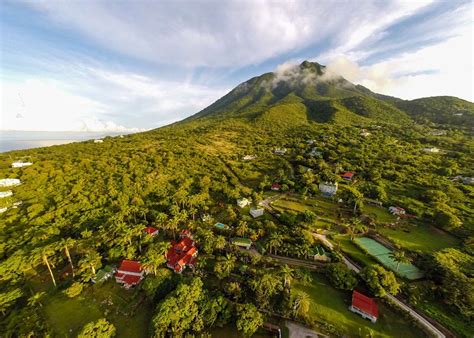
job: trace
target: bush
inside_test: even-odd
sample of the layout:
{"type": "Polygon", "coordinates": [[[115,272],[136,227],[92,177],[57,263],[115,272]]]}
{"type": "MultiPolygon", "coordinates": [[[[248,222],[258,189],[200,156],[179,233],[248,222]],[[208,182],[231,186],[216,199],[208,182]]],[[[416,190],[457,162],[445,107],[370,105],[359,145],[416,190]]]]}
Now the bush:
{"type": "Polygon", "coordinates": [[[84,284],[79,282],[74,282],[69,288],[64,291],[64,292],[69,298],[73,298],[81,294],[83,290],[84,286],[84,284]]]}
{"type": "Polygon", "coordinates": [[[339,289],[346,290],[353,290],[358,282],[355,272],[351,270],[343,263],[330,263],[325,268],[325,273],[329,280],[333,286],[339,289]]]}

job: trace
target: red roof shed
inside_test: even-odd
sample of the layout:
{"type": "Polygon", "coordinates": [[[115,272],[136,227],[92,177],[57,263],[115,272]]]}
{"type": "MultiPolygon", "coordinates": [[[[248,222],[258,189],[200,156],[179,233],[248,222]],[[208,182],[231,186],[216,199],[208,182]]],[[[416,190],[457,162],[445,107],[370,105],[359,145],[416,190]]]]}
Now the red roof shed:
{"type": "Polygon", "coordinates": [[[367,296],[354,290],[353,292],[352,299],[352,307],[353,307],[364,313],[376,318],[378,317],[378,307],[374,299],[367,296]]]}
{"type": "Polygon", "coordinates": [[[153,227],[146,227],[144,230],[144,232],[150,235],[154,235],[158,234],[158,229],[157,229],[153,227]]]}

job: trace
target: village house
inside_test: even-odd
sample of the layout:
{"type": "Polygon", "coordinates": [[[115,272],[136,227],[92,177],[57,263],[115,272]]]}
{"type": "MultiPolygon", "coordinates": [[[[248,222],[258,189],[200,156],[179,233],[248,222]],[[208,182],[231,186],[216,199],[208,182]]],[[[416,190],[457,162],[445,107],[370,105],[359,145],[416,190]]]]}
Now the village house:
{"type": "Polygon", "coordinates": [[[389,209],[388,209],[391,214],[394,215],[400,216],[405,214],[406,212],[404,208],[394,206],[390,206],[389,209]]]}
{"type": "Polygon", "coordinates": [[[474,177],[462,177],[461,179],[464,184],[474,185],[474,177]]]}
{"type": "Polygon", "coordinates": [[[94,143],[103,143],[103,140],[101,139],[96,139],[95,138],[94,143]]]}
{"type": "Polygon", "coordinates": [[[360,315],[364,318],[369,319],[373,323],[377,322],[378,314],[378,307],[374,299],[367,296],[354,290],[352,297],[352,303],[349,308],[351,311],[360,315]]]}
{"type": "Polygon", "coordinates": [[[351,181],[352,181],[352,179],[354,175],[354,173],[350,172],[346,172],[341,175],[341,176],[344,180],[351,181]]]}
{"type": "Polygon", "coordinates": [[[329,256],[327,254],[325,249],[321,246],[317,246],[310,250],[310,252],[308,254],[310,257],[317,261],[326,262],[330,262],[331,260],[329,256]]]}
{"type": "Polygon", "coordinates": [[[278,148],[274,150],[274,154],[279,155],[284,155],[287,151],[287,149],[285,148],[278,148]]]}
{"type": "Polygon", "coordinates": [[[144,272],[140,263],[136,261],[130,260],[123,260],[115,275],[116,282],[122,284],[127,289],[128,289],[140,283],[144,276],[144,272]]]}
{"type": "Polygon", "coordinates": [[[195,243],[191,237],[189,230],[185,230],[180,234],[181,240],[178,242],[172,242],[172,245],[166,255],[167,262],[167,266],[172,269],[177,273],[181,273],[186,267],[194,268],[198,251],[197,246],[196,248],[195,243]]]}
{"type": "Polygon", "coordinates": [[[17,208],[23,204],[23,202],[21,201],[16,201],[18,202],[14,202],[12,208],[17,208]]]}
{"type": "Polygon", "coordinates": [[[321,182],[319,185],[319,190],[324,194],[322,195],[328,196],[330,197],[335,195],[338,189],[338,183],[336,182],[321,182]]]}
{"type": "Polygon", "coordinates": [[[322,157],[323,154],[318,148],[314,147],[309,154],[310,156],[315,157],[322,157]]]}
{"type": "Polygon", "coordinates": [[[149,226],[144,229],[144,232],[149,235],[152,236],[158,235],[159,231],[159,230],[153,227],[149,226]]]}
{"type": "Polygon", "coordinates": [[[425,152],[434,153],[439,153],[440,149],[439,149],[435,147],[429,147],[427,148],[423,148],[424,153],[425,152]]]}
{"type": "Polygon", "coordinates": [[[310,145],[312,145],[317,141],[313,139],[311,140],[307,140],[307,144],[310,145]]]}
{"type": "Polygon", "coordinates": [[[362,129],[361,136],[367,137],[371,135],[371,133],[364,129],[363,131],[362,129]]]}
{"type": "Polygon", "coordinates": [[[29,166],[33,164],[32,162],[24,162],[18,161],[20,162],[13,162],[12,164],[12,168],[19,168],[29,166]]]}
{"type": "Polygon", "coordinates": [[[251,204],[251,203],[247,198],[244,198],[237,200],[237,205],[241,208],[243,208],[251,204]]]}
{"type": "Polygon", "coordinates": [[[262,216],[264,213],[264,209],[262,208],[252,208],[249,213],[250,213],[250,215],[254,218],[256,218],[262,216]]]}
{"type": "Polygon", "coordinates": [[[254,155],[247,155],[243,157],[243,160],[250,161],[248,160],[253,160],[257,157],[254,155]]]}
{"type": "Polygon", "coordinates": [[[108,265],[105,266],[105,267],[97,271],[96,275],[92,278],[91,277],[91,282],[95,284],[104,282],[105,281],[112,277],[115,271],[116,270],[112,267],[108,265]]]}
{"type": "Polygon", "coordinates": [[[0,194],[0,198],[4,198],[9,197],[13,195],[13,192],[10,190],[6,191],[1,191],[0,194]]]}
{"type": "Polygon", "coordinates": [[[0,179],[0,187],[7,187],[16,186],[21,184],[21,181],[18,179],[7,178],[5,179],[0,179]]]}
{"type": "Polygon", "coordinates": [[[250,239],[237,237],[237,238],[232,239],[232,244],[233,244],[239,247],[244,248],[244,249],[249,250],[252,244],[252,242],[250,239]]]}
{"type": "Polygon", "coordinates": [[[0,209],[0,213],[3,213],[7,211],[8,209],[8,207],[1,207],[0,209]]]}
{"type": "Polygon", "coordinates": [[[271,190],[275,191],[279,191],[281,189],[281,185],[277,183],[273,183],[271,187],[271,190]]]}

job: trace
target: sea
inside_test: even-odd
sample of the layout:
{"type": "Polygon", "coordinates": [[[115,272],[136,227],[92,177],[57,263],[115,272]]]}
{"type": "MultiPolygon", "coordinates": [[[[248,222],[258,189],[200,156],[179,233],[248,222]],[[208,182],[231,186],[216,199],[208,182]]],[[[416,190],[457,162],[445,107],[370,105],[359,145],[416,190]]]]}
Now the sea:
{"type": "Polygon", "coordinates": [[[111,133],[101,132],[55,132],[33,131],[0,131],[0,153],[16,150],[20,150],[65,144],[100,138],[107,136],[117,136],[125,133],[109,132],[111,133]]]}

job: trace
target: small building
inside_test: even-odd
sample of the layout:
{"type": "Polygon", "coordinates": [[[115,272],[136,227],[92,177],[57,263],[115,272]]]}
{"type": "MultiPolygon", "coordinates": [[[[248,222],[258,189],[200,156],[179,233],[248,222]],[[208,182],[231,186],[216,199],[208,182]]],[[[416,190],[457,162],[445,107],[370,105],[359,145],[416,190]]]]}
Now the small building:
{"type": "Polygon", "coordinates": [[[318,148],[314,147],[310,152],[309,155],[313,157],[322,157],[323,153],[318,148]]]}
{"type": "Polygon", "coordinates": [[[274,150],[274,154],[279,155],[285,155],[287,151],[287,149],[285,148],[278,148],[274,150]]]}
{"type": "Polygon", "coordinates": [[[256,218],[262,216],[264,213],[264,209],[262,208],[252,208],[249,213],[250,213],[250,215],[254,218],[256,218]]]}
{"type": "Polygon", "coordinates": [[[307,142],[305,142],[309,145],[311,145],[315,144],[316,140],[312,139],[311,140],[307,140],[307,142]]]}
{"type": "Polygon", "coordinates": [[[473,185],[474,185],[474,177],[462,177],[461,179],[464,184],[473,185]]]}
{"type": "Polygon", "coordinates": [[[96,139],[95,138],[94,143],[103,143],[103,140],[101,139],[96,139]]]}
{"type": "Polygon", "coordinates": [[[159,230],[153,227],[149,226],[144,229],[144,232],[151,236],[153,236],[158,235],[159,231],[159,230]]]}
{"type": "Polygon", "coordinates": [[[232,240],[232,244],[233,244],[239,247],[247,249],[247,250],[250,249],[251,245],[252,245],[252,241],[250,239],[238,237],[233,239],[232,240]]]}
{"type": "Polygon", "coordinates": [[[365,199],[366,203],[370,205],[375,206],[382,207],[383,205],[384,204],[380,201],[372,199],[367,199],[369,198],[365,199]]]}
{"type": "Polygon", "coordinates": [[[12,208],[17,208],[23,204],[23,202],[21,201],[16,201],[18,202],[14,202],[12,206],[12,208]]]}
{"type": "Polygon", "coordinates": [[[21,181],[18,179],[7,178],[5,179],[0,179],[0,187],[6,187],[17,186],[21,184],[21,181]]]}
{"type": "Polygon", "coordinates": [[[215,227],[220,230],[228,230],[229,228],[230,227],[222,223],[218,222],[219,223],[214,224],[214,228],[215,227]]]}
{"type": "Polygon", "coordinates": [[[324,262],[330,262],[331,260],[326,251],[322,246],[316,246],[309,252],[309,256],[315,260],[317,261],[324,262]]]}
{"type": "Polygon", "coordinates": [[[371,135],[371,133],[364,129],[362,130],[360,135],[366,137],[367,137],[371,135]]]}
{"type": "Polygon", "coordinates": [[[5,198],[9,197],[13,195],[13,192],[10,190],[6,191],[0,191],[0,198],[5,198]]]}
{"type": "Polygon", "coordinates": [[[275,191],[279,191],[281,189],[281,185],[277,183],[273,183],[271,187],[271,190],[275,191]]]}
{"type": "Polygon", "coordinates": [[[341,175],[341,176],[344,180],[351,181],[352,181],[354,174],[353,172],[346,172],[341,175]]]}
{"type": "Polygon", "coordinates": [[[256,159],[256,156],[254,155],[247,155],[243,157],[243,161],[244,160],[248,161],[256,159]]]}
{"type": "Polygon", "coordinates": [[[29,166],[33,164],[32,162],[24,162],[20,161],[18,162],[13,162],[12,164],[12,168],[19,168],[29,166]]]}
{"type": "Polygon", "coordinates": [[[390,206],[389,209],[388,209],[391,214],[394,215],[400,216],[405,214],[406,212],[404,208],[394,206],[390,206]]]}
{"type": "Polygon", "coordinates": [[[354,290],[352,297],[352,303],[349,308],[352,312],[357,313],[364,318],[371,320],[372,324],[376,322],[378,318],[378,307],[374,299],[367,296],[354,290]]]}
{"type": "Polygon", "coordinates": [[[8,209],[8,207],[0,207],[0,213],[3,213],[7,211],[8,209]]]}
{"type": "Polygon", "coordinates": [[[144,276],[144,272],[141,265],[138,261],[128,260],[123,260],[115,275],[116,282],[123,284],[124,287],[128,289],[140,283],[144,276]]]}
{"type": "Polygon", "coordinates": [[[177,273],[181,273],[186,267],[194,268],[196,260],[196,256],[198,255],[198,250],[193,239],[190,237],[191,233],[187,229],[187,233],[184,229],[181,235],[181,240],[178,242],[171,242],[172,245],[166,255],[167,263],[167,267],[168,267],[177,273]]]}
{"type": "Polygon", "coordinates": [[[96,275],[92,278],[91,277],[91,282],[96,284],[104,282],[113,276],[115,269],[109,265],[106,265],[105,267],[97,271],[96,275]]]}
{"type": "Polygon", "coordinates": [[[244,198],[237,200],[237,205],[241,208],[243,208],[251,204],[251,203],[247,198],[244,198]]]}
{"type": "Polygon", "coordinates": [[[424,153],[425,152],[434,153],[439,153],[440,149],[439,149],[435,147],[429,147],[427,148],[423,148],[424,153]]]}
{"type": "Polygon", "coordinates": [[[319,185],[319,190],[324,194],[322,195],[328,196],[330,197],[335,195],[338,189],[338,183],[336,182],[321,182],[319,185]]]}

